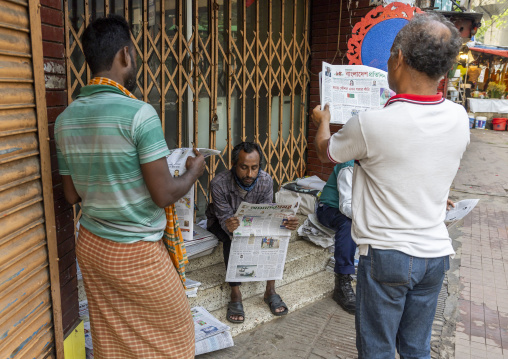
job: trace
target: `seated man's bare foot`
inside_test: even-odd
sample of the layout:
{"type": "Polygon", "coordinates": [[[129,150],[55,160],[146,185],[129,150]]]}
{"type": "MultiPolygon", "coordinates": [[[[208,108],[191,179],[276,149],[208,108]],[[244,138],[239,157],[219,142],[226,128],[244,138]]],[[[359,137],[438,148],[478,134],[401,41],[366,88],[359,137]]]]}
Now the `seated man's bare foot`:
{"type": "Polygon", "coordinates": [[[227,315],[227,320],[233,323],[243,323],[245,318],[245,314],[243,309],[242,298],[241,293],[238,286],[234,286],[236,287],[231,287],[231,300],[228,304],[227,315]]]}
{"type": "Polygon", "coordinates": [[[264,300],[268,305],[271,311],[275,316],[279,316],[286,315],[288,311],[288,307],[282,300],[280,296],[275,292],[275,288],[274,281],[268,281],[266,290],[264,296],[264,300]]]}

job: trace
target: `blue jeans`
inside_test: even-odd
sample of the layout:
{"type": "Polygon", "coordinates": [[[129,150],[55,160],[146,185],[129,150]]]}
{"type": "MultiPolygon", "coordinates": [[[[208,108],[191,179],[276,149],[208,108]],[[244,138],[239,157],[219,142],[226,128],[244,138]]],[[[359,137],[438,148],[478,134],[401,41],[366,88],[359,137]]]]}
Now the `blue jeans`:
{"type": "Polygon", "coordinates": [[[316,213],[317,217],[321,224],[335,231],[335,252],[334,250],[335,265],[334,272],[338,274],[355,274],[354,257],[356,249],[356,243],[352,240],[351,233],[351,219],[341,213],[339,209],[322,204],[319,204],[316,213]]]}
{"type": "Polygon", "coordinates": [[[413,257],[396,250],[382,250],[370,248],[367,256],[360,256],[356,297],[356,341],[359,359],[377,358],[375,359],[394,359],[396,347],[401,359],[430,358],[430,344],[432,324],[436,310],[438,296],[441,288],[445,273],[449,268],[449,256],[434,258],[423,258],[413,257]]]}

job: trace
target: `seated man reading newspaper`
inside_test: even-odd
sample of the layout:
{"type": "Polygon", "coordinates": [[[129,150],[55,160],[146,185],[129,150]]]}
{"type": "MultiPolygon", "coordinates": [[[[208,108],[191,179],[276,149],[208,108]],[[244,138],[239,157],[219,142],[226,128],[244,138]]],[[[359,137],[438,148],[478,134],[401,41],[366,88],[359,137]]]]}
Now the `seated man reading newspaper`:
{"type": "MultiPolygon", "coordinates": [[[[212,200],[206,211],[208,222],[207,226],[209,231],[216,235],[223,243],[223,252],[226,269],[228,264],[232,234],[240,225],[239,219],[233,215],[243,201],[254,204],[273,203],[273,181],[269,174],[260,169],[263,159],[261,147],[257,143],[243,142],[234,147],[232,154],[233,169],[217,174],[211,182],[210,189],[212,200]]],[[[240,289],[240,282],[229,282],[231,289],[231,300],[228,305],[227,320],[233,323],[242,323],[245,317],[240,289]]],[[[275,291],[275,281],[270,279],[267,283],[264,299],[273,314],[279,316],[287,314],[288,308],[281,298],[275,291]]],[[[293,230],[297,229],[298,223],[297,217],[291,217],[285,224],[286,228],[293,230]]]]}

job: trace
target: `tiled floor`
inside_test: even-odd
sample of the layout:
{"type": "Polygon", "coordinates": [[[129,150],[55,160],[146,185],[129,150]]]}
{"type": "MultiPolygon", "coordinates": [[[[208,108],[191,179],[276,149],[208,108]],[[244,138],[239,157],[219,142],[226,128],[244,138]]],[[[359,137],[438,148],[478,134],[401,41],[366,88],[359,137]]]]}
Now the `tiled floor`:
{"type": "Polygon", "coordinates": [[[456,340],[455,355],[456,359],[467,358],[508,358],[508,236],[507,232],[508,224],[508,211],[499,210],[498,206],[487,205],[480,203],[465,220],[462,228],[463,236],[458,239],[462,244],[461,250],[460,281],[461,287],[458,304],[459,308],[456,326],[456,340]]]}

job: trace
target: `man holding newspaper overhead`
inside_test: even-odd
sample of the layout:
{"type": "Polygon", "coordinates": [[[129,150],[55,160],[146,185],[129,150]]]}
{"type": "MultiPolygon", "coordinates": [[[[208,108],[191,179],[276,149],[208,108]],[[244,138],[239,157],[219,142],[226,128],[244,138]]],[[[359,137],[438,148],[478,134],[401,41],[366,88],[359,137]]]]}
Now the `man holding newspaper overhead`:
{"type": "Polygon", "coordinates": [[[449,258],[454,252],[444,221],[448,193],[469,140],[468,116],[463,107],[443,99],[440,93],[436,94],[439,79],[452,67],[461,45],[460,35],[452,23],[437,14],[423,14],[414,16],[395,38],[388,62],[388,84],[398,94],[390,99],[383,109],[362,112],[350,119],[339,132],[331,136],[329,127],[330,115],[327,104],[322,111],[317,106],[310,116],[318,128],[315,144],[321,162],[343,163],[355,159],[352,202],[353,223],[352,236],[359,247],[360,255],[358,274],[356,313],[357,346],[359,358],[394,358],[396,346],[401,358],[430,358],[430,337],[438,297],[445,273],[449,268],[449,258]]]}
{"type": "MultiPolygon", "coordinates": [[[[232,234],[240,225],[239,218],[234,216],[242,202],[257,204],[266,203],[270,205],[273,201],[273,181],[269,174],[260,169],[263,159],[261,147],[257,143],[243,142],[234,147],[232,154],[233,169],[219,173],[211,182],[210,189],[212,200],[206,212],[208,220],[207,228],[223,242],[223,252],[226,269],[228,266],[232,234]]],[[[231,289],[231,300],[228,305],[227,320],[233,323],[242,323],[245,318],[240,289],[241,282],[229,282],[231,289]]],[[[288,308],[281,298],[275,291],[275,281],[270,279],[267,283],[264,298],[272,313],[277,316],[288,314],[288,308]]],[[[297,217],[291,217],[285,224],[286,229],[295,230],[298,225],[297,217]]],[[[248,268],[244,268],[245,273],[249,274],[248,268]]]]}

